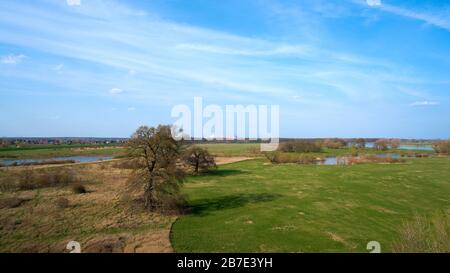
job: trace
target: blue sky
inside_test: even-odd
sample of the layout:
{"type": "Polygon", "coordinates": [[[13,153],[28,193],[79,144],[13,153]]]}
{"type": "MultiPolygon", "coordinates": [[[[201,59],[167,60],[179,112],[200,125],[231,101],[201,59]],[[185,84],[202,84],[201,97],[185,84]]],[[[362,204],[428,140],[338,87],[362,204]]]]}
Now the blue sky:
{"type": "Polygon", "coordinates": [[[282,137],[390,137],[413,138],[450,138],[450,1],[338,0],[305,0],[301,1],[251,0],[243,1],[179,0],[123,1],[115,0],[0,0],[0,136],[81,136],[116,137],[129,136],[138,125],[145,124],[173,123],[170,112],[176,104],[192,105],[194,96],[202,96],[205,104],[280,104],[280,131],[282,137]]]}

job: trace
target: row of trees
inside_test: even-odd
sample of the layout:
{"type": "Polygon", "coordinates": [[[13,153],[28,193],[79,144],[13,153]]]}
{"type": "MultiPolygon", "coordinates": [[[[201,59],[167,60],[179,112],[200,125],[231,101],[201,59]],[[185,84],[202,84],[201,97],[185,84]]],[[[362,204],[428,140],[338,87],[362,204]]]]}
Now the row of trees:
{"type": "MultiPolygon", "coordinates": [[[[346,147],[350,144],[343,139],[335,138],[330,139],[320,140],[292,140],[281,143],[278,150],[284,152],[300,152],[304,153],[311,152],[321,152],[323,148],[334,149],[341,149],[346,147]]],[[[356,148],[361,149],[365,148],[366,144],[366,139],[360,138],[354,141],[351,145],[356,148]]]]}
{"type": "Polygon", "coordinates": [[[446,140],[448,141],[442,141],[437,143],[433,146],[435,151],[442,154],[446,154],[449,155],[450,153],[450,140],[446,140]]]}
{"type": "Polygon", "coordinates": [[[378,150],[382,150],[395,149],[399,148],[400,144],[401,143],[399,139],[378,139],[374,144],[374,149],[378,150]]]}
{"type": "MultiPolygon", "coordinates": [[[[348,144],[345,140],[336,138],[335,139],[317,140],[319,141],[309,140],[294,140],[283,142],[280,145],[278,150],[284,152],[300,152],[304,153],[313,152],[321,152],[323,148],[336,149],[340,149],[348,146],[348,144]]],[[[398,149],[401,143],[400,139],[378,139],[374,144],[374,149],[379,150],[398,149]]],[[[366,139],[360,138],[352,142],[351,146],[357,149],[364,149],[366,146],[366,139]]],[[[440,146],[444,146],[441,143],[440,146]]]]}
{"type": "Polygon", "coordinates": [[[143,195],[145,207],[151,210],[157,210],[166,208],[171,209],[178,206],[184,202],[178,191],[184,180],[187,166],[193,169],[193,172],[196,174],[209,168],[215,166],[214,158],[204,149],[195,146],[187,148],[183,147],[182,143],[173,139],[170,126],[161,125],[157,127],[151,127],[143,126],[137,129],[126,145],[128,153],[128,159],[134,163],[132,165],[134,170],[132,178],[130,180],[130,190],[143,191],[143,195]]]}

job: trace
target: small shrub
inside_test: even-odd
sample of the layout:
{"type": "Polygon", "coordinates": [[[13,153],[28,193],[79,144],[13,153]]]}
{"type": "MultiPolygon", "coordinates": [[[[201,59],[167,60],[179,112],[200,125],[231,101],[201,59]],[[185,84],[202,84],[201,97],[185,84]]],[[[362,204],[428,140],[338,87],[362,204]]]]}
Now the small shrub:
{"type": "Polygon", "coordinates": [[[247,150],[249,154],[254,155],[260,155],[261,153],[261,151],[259,147],[249,147],[247,150]]]}
{"type": "Polygon", "coordinates": [[[273,152],[271,153],[265,153],[266,158],[272,163],[275,164],[289,163],[306,164],[313,164],[323,160],[323,159],[315,157],[316,156],[305,154],[290,154],[277,152],[273,152]]]}
{"type": "Polygon", "coordinates": [[[450,140],[446,140],[448,141],[442,141],[437,143],[433,146],[434,150],[438,153],[445,154],[449,155],[450,153],[450,140]]]}
{"type": "Polygon", "coordinates": [[[381,139],[377,140],[374,144],[374,149],[379,150],[380,150],[384,151],[389,149],[389,143],[388,141],[383,139],[381,139]]]}
{"type": "Polygon", "coordinates": [[[87,192],[86,188],[83,185],[79,184],[75,184],[77,185],[73,185],[72,188],[71,187],[73,193],[78,194],[82,194],[87,193],[87,192]]]}
{"type": "Polygon", "coordinates": [[[359,146],[352,146],[351,149],[351,155],[354,156],[359,156],[360,150],[361,149],[363,149],[358,147],[359,146]]]}
{"type": "Polygon", "coordinates": [[[347,146],[347,144],[344,140],[340,139],[327,139],[322,142],[322,147],[332,149],[339,149],[343,148],[347,146]]]}
{"type": "Polygon", "coordinates": [[[315,141],[307,140],[293,140],[295,141],[291,141],[283,142],[281,143],[278,150],[284,152],[299,152],[304,153],[317,152],[321,152],[322,150],[321,144],[315,141]]]}
{"type": "Polygon", "coordinates": [[[139,163],[137,160],[129,159],[126,159],[118,161],[113,165],[114,168],[125,169],[135,169],[138,167],[139,163]]]}
{"type": "Polygon", "coordinates": [[[56,206],[59,208],[64,209],[70,207],[70,203],[68,199],[66,198],[61,197],[59,198],[55,201],[56,206]]]}
{"type": "Polygon", "coordinates": [[[389,145],[391,149],[398,149],[401,143],[402,142],[398,139],[392,139],[389,141],[389,145]]]}
{"type": "Polygon", "coordinates": [[[358,138],[358,140],[357,138],[353,144],[353,148],[354,147],[361,149],[364,149],[366,145],[366,143],[365,139],[361,138],[358,138]]]}
{"type": "Polygon", "coordinates": [[[26,169],[24,170],[18,174],[18,181],[19,179],[18,186],[19,190],[31,190],[36,188],[37,186],[35,182],[35,177],[33,171],[29,169],[26,169]]]}
{"type": "Polygon", "coordinates": [[[7,208],[15,208],[20,206],[25,202],[30,200],[28,199],[21,198],[15,197],[9,197],[11,198],[6,198],[0,199],[0,209],[7,208]]]}
{"type": "Polygon", "coordinates": [[[427,217],[416,215],[412,221],[404,221],[399,231],[399,239],[393,243],[393,252],[406,253],[446,253],[450,252],[450,221],[448,215],[439,212],[434,214],[432,217],[427,217]]]}
{"type": "Polygon", "coordinates": [[[2,180],[4,179],[0,180],[0,192],[5,192],[12,191],[16,190],[17,186],[15,182],[12,180],[8,179],[2,180]]]}

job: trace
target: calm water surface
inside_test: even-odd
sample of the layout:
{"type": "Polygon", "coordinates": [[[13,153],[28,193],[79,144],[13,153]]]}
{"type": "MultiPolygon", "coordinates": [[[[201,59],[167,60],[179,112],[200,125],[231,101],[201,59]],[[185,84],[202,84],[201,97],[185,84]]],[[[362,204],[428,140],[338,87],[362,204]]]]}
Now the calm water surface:
{"type": "Polygon", "coordinates": [[[92,162],[112,159],[112,157],[110,156],[71,156],[67,157],[57,157],[41,159],[19,159],[1,160],[0,158],[0,164],[4,165],[5,166],[10,166],[16,163],[17,164],[19,165],[25,163],[39,163],[47,161],[73,160],[77,162],[92,162]]]}

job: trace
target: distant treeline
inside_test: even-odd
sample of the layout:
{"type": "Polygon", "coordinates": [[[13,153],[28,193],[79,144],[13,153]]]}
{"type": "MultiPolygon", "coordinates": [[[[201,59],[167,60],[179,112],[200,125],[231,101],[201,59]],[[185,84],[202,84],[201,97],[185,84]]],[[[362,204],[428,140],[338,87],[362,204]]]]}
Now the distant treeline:
{"type": "Polygon", "coordinates": [[[35,138],[0,138],[0,147],[3,150],[10,148],[12,149],[17,147],[24,148],[32,149],[39,145],[41,149],[43,145],[47,145],[51,147],[55,145],[61,146],[80,147],[88,146],[89,145],[94,146],[117,145],[124,144],[127,140],[127,138],[65,138],[61,138],[53,137],[49,138],[41,137],[37,137],[35,138]]]}
{"type": "MultiPolygon", "coordinates": [[[[4,149],[8,147],[13,148],[28,148],[32,149],[34,145],[50,145],[48,146],[57,145],[70,145],[70,147],[75,147],[77,146],[82,147],[88,145],[98,146],[111,145],[121,145],[127,142],[129,138],[114,138],[64,137],[59,138],[55,137],[46,138],[44,137],[38,137],[24,138],[18,137],[16,138],[0,138],[0,148],[4,149]]],[[[299,140],[312,141],[328,141],[344,143],[355,143],[362,140],[366,143],[374,143],[381,139],[379,138],[281,138],[279,142],[286,142],[299,140]]],[[[215,143],[260,143],[269,142],[259,139],[237,139],[239,138],[231,139],[196,139],[191,138],[189,139],[183,139],[183,142],[190,144],[215,143]]],[[[419,139],[398,139],[401,143],[413,145],[428,144],[432,144],[440,141],[441,140],[419,139]]]]}

